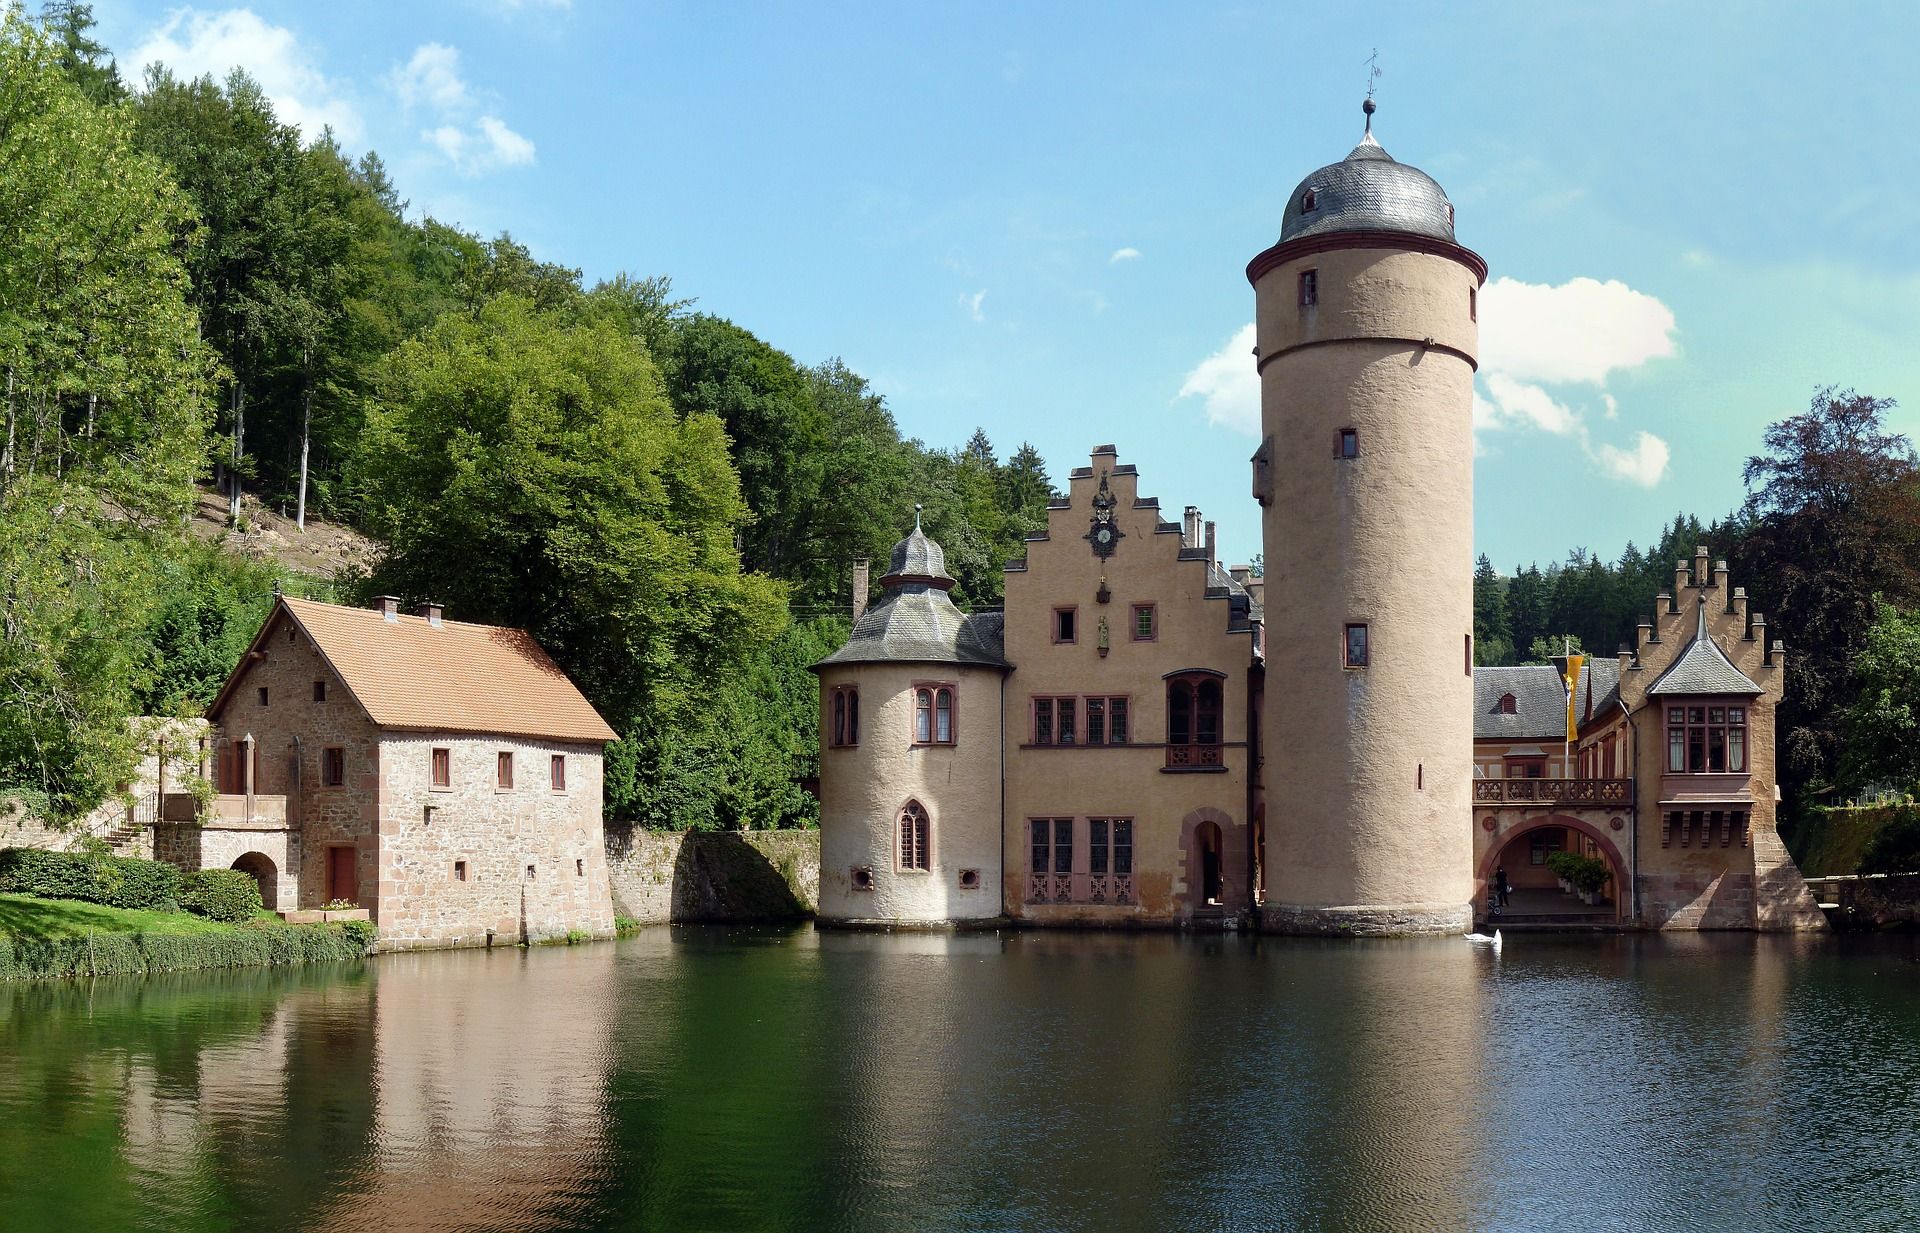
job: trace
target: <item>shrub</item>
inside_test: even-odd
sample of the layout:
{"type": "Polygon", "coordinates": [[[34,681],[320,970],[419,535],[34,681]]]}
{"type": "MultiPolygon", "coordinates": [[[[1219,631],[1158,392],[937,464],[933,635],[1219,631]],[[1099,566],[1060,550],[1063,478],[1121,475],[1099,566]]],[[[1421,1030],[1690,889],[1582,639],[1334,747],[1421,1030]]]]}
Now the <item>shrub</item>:
{"type": "Polygon", "coordinates": [[[1920,810],[1906,805],[1893,810],[1891,815],[1872,840],[1860,860],[1859,872],[1869,874],[1887,874],[1920,872],[1920,810]]]}
{"type": "Polygon", "coordinates": [[[182,877],[178,869],[163,862],[112,856],[98,850],[62,853],[35,849],[0,849],[0,891],[23,893],[45,898],[81,900],[123,909],[177,911],[182,889],[182,877]]]}
{"type": "Polygon", "coordinates": [[[247,873],[232,869],[205,869],[187,875],[180,903],[185,910],[212,920],[233,923],[251,920],[264,906],[255,878],[247,873]]]}
{"type": "Polygon", "coordinates": [[[367,922],[289,926],[276,923],[257,923],[215,933],[185,934],[98,934],[47,939],[0,935],[0,980],[133,975],[208,968],[278,966],[310,962],[354,960],[365,956],[373,938],[374,928],[367,922]]]}

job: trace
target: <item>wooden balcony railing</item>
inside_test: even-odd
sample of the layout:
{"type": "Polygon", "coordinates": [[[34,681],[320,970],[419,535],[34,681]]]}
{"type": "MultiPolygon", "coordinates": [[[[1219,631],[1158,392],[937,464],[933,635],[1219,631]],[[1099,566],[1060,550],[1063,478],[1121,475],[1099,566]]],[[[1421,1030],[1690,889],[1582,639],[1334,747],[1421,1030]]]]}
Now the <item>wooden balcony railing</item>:
{"type": "Polygon", "coordinates": [[[1633,779],[1577,779],[1512,778],[1508,779],[1474,779],[1473,798],[1477,805],[1520,806],[1557,805],[1602,807],[1632,807],[1635,797],[1635,784],[1633,779]]]}

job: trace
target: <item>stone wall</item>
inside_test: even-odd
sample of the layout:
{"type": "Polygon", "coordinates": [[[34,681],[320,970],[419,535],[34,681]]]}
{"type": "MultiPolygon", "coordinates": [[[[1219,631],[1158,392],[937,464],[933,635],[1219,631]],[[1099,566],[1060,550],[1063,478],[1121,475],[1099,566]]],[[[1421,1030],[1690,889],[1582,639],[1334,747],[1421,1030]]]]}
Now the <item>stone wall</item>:
{"type": "Polygon", "coordinates": [[[616,912],[644,923],[790,920],[811,917],[817,909],[820,872],[820,831],[813,830],[683,833],[653,831],[611,823],[606,828],[606,859],[616,912]]]}
{"type": "Polygon", "coordinates": [[[1812,888],[1822,901],[1837,904],[1834,922],[1843,928],[1861,929],[1920,928],[1920,873],[1887,875],[1850,875],[1811,879],[1812,888]]]}

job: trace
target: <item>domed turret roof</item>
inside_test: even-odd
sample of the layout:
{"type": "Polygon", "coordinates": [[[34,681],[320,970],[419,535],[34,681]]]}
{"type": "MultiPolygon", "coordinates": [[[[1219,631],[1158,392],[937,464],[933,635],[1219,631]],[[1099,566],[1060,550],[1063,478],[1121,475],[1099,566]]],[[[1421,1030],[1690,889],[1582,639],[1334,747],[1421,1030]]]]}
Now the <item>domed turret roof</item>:
{"type": "Polygon", "coordinates": [[[1455,243],[1452,206],[1440,185],[1421,170],[1393,159],[1371,134],[1372,100],[1363,107],[1368,117],[1366,133],[1345,159],[1316,170],[1298,183],[1283,213],[1280,242],[1337,232],[1377,231],[1401,232],[1455,243]]]}
{"type": "Polygon", "coordinates": [[[1005,668],[1002,612],[963,613],[947,594],[956,581],[945,572],[943,549],[923,532],[916,509],[916,526],[893,550],[888,573],[881,579],[884,595],[854,622],[848,642],[814,667],[856,663],[944,663],[1005,668]]]}

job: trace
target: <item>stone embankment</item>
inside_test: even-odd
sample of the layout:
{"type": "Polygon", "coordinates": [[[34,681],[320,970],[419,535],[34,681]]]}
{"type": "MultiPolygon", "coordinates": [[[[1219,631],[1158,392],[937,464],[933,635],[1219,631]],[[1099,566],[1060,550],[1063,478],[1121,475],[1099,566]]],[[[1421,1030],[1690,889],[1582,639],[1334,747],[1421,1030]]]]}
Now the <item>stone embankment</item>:
{"type": "Polygon", "coordinates": [[[1835,926],[1844,929],[1911,929],[1920,927],[1920,873],[1885,875],[1850,875],[1809,878],[1808,883],[1835,926]]]}
{"type": "Polygon", "coordinates": [[[606,825],[608,869],[616,913],[644,924],[798,920],[813,916],[818,902],[820,847],[818,830],[791,830],[703,833],[658,832],[619,824],[606,825]]]}

